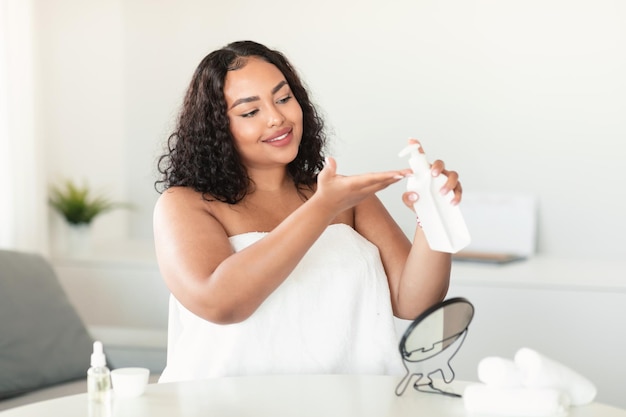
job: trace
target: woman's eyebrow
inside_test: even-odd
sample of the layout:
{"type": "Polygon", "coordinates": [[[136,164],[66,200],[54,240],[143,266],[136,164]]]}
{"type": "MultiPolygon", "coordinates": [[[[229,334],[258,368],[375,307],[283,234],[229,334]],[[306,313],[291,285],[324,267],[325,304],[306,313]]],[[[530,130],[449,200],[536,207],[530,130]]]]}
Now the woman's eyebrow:
{"type": "MultiPolygon", "coordinates": [[[[259,96],[249,96],[251,97],[246,97],[238,99],[230,106],[230,109],[232,109],[238,105],[245,103],[247,103],[259,100],[259,96]]],[[[272,94],[274,94],[280,90],[283,86],[287,84],[287,80],[281,80],[276,86],[272,88],[271,93],[272,94]]]]}
{"type": "Polygon", "coordinates": [[[280,90],[283,86],[287,84],[286,80],[283,80],[277,84],[272,90],[272,94],[274,94],[280,90]]]}

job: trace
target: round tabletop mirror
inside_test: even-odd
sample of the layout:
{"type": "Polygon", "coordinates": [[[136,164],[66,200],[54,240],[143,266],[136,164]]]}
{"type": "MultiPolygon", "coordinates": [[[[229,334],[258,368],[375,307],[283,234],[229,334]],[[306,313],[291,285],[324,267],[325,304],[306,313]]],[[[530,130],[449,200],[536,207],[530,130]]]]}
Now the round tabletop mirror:
{"type": "Polygon", "coordinates": [[[474,314],[474,307],[469,301],[460,297],[442,301],[428,309],[417,317],[408,327],[400,341],[399,348],[407,372],[396,388],[396,395],[402,395],[413,377],[418,377],[414,384],[414,388],[420,391],[458,396],[460,395],[445,391],[435,386],[431,376],[438,372],[442,375],[444,382],[449,383],[454,379],[454,372],[450,365],[450,361],[462,344],[474,314]]]}

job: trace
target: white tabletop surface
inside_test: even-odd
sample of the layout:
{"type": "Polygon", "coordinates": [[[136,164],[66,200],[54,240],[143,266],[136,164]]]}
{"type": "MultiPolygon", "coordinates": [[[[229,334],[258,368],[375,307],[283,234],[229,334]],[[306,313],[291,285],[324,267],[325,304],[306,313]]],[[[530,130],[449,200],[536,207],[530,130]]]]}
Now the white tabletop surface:
{"type": "MultiPolygon", "coordinates": [[[[111,417],[204,417],[208,416],[233,417],[282,417],[331,417],[440,416],[467,416],[461,398],[417,392],[410,387],[400,398],[394,394],[400,378],[388,376],[352,376],[322,375],[316,376],[272,376],[223,378],[181,383],[151,384],[142,396],[128,399],[118,399],[113,401],[111,417]]],[[[0,417],[32,417],[47,416],[86,417],[88,408],[86,394],[79,394],[11,409],[0,413],[0,417]]],[[[594,403],[589,405],[571,408],[568,417],[626,417],[626,411],[602,404],[594,403]]],[[[467,383],[454,381],[451,385],[441,384],[450,391],[461,393],[467,383]]]]}

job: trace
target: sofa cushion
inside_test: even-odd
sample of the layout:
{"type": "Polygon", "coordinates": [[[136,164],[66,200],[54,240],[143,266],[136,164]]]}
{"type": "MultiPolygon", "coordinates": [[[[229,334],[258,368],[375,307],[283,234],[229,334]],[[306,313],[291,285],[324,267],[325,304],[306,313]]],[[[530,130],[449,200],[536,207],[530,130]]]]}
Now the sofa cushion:
{"type": "Polygon", "coordinates": [[[85,377],[89,364],[93,341],[84,324],[71,304],[50,265],[42,256],[28,253],[0,250],[0,399],[7,398],[52,385],[85,377]]]}

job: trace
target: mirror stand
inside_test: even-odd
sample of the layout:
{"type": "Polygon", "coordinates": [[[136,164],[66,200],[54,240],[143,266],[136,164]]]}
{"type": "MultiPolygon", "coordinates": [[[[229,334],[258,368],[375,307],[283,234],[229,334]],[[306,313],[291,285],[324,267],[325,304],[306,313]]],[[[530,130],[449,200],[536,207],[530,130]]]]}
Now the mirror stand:
{"type": "Polygon", "coordinates": [[[461,395],[443,390],[435,386],[431,376],[440,372],[444,382],[448,384],[454,380],[455,375],[450,362],[462,345],[467,335],[468,327],[473,317],[474,307],[470,302],[463,298],[458,297],[443,301],[431,307],[415,319],[406,330],[400,342],[399,347],[405,368],[407,372],[396,388],[396,395],[402,395],[415,375],[418,379],[412,384],[417,391],[428,393],[435,393],[457,397],[461,397],[461,395]]]}

